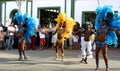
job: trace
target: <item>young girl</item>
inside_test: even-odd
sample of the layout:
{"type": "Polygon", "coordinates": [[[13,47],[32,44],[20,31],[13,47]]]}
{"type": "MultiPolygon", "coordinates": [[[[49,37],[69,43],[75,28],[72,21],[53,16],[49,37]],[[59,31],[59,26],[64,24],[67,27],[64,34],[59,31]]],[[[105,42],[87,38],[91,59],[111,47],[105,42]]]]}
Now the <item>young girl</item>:
{"type": "Polygon", "coordinates": [[[72,37],[73,42],[73,46],[71,47],[74,47],[76,50],[78,48],[78,44],[79,36],[75,34],[73,34],[72,37]]]}
{"type": "Polygon", "coordinates": [[[45,25],[42,25],[40,29],[39,30],[40,42],[40,50],[43,50],[46,43],[45,42],[45,34],[46,32],[45,25]]]}
{"type": "MultiPolygon", "coordinates": [[[[53,34],[55,35],[52,35],[52,39],[51,40],[52,44],[52,48],[55,48],[56,44],[57,36],[57,34],[53,34]]],[[[56,30],[55,24],[57,23],[53,22],[51,23],[52,29],[51,27],[50,32],[54,33],[56,30]]]]}
{"type": "Polygon", "coordinates": [[[77,48],[81,45],[79,45],[81,33],[82,32],[80,28],[80,24],[77,22],[76,21],[73,29],[72,36],[73,45],[71,48],[71,50],[73,46],[73,48],[77,49],[75,48],[79,49],[77,48]]]}

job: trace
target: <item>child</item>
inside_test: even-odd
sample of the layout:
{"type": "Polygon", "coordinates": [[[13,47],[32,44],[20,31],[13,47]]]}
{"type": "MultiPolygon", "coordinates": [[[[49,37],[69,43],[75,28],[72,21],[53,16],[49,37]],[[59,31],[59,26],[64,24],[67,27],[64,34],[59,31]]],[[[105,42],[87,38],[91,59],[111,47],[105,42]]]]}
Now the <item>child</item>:
{"type": "Polygon", "coordinates": [[[79,37],[77,35],[73,34],[72,36],[73,42],[73,47],[76,48],[78,47],[78,43],[79,37]]]}
{"type": "Polygon", "coordinates": [[[40,42],[40,50],[44,50],[43,49],[46,43],[45,42],[45,36],[46,30],[45,29],[45,25],[44,26],[43,24],[39,30],[40,42]]]}
{"type": "MultiPolygon", "coordinates": [[[[57,34],[53,34],[55,35],[52,35],[52,41],[51,39],[52,44],[52,48],[55,48],[56,44],[57,36],[57,34]]],[[[51,25],[53,27],[49,30],[53,33],[57,30],[56,29],[54,21],[51,25]]]]}

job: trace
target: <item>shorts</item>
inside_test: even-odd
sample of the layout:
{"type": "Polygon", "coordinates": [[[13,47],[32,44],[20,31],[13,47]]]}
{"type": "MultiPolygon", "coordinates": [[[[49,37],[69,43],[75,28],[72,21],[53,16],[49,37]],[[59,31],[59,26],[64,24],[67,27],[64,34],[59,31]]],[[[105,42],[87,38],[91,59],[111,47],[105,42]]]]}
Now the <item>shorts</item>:
{"type": "Polygon", "coordinates": [[[46,43],[45,42],[45,38],[40,38],[40,42],[42,46],[43,44],[43,47],[46,43]]]}

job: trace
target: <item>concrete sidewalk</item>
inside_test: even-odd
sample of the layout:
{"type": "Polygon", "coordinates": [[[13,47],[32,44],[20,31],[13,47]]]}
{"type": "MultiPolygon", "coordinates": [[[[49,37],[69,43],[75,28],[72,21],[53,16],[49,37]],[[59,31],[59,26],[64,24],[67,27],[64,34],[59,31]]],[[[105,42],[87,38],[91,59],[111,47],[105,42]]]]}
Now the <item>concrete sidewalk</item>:
{"type": "MultiPolygon", "coordinates": [[[[88,64],[86,64],[80,63],[81,58],[78,57],[79,53],[80,55],[80,50],[70,50],[66,49],[65,52],[65,58],[64,62],[61,62],[61,55],[60,58],[57,60],[55,60],[55,53],[54,49],[48,49],[46,50],[41,51],[37,50],[27,50],[26,52],[28,57],[28,61],[17,61],[18,57],[18,50],[0,50],[0,71],[94,71],[95,67],[95,59],[90,59],[88,60],[88,64]]],[[[115,48],[117,49],[109,49],[109,63],[110,71],[120,71],[120,48],[115,48]]],[[[100,71],[105,71],[105,66],[104,61],[101,55],[100,60],[100,71]]]]}

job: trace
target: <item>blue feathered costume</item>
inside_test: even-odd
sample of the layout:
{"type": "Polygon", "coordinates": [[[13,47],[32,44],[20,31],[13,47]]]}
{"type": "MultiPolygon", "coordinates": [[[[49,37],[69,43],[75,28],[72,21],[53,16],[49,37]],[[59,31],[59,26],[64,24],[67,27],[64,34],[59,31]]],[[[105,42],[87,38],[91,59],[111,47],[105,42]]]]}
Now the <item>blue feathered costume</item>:
{"type": "Polygon", "coordinates": [[[27,15],[29,14],[24,14],[23,16],[21,12],[17,12],[14,17],[15,20],[17,21],[18,25],[22,23],[24,24],[27,30],[24,34],[24,38],[26,39],[26,42],[30,43],[31,42],[30,37],[31,36],[35,34],[35,32],[34,32],[38,25],[38,24],[34,18],[29,16],[27,15]]]}
{"type": "MultiPolygon", "coordinates": [[[[110,5],[106,5],[102,7],[98,7],[96,10],[97,15],[95,21],[95,29],[97,30],[101,27],[100,22],[100,20],[104,19],[106,21],[106,25],[109,27],[115,28],[118,29],[120,28],[120,14],[118,13],[114,13],[113,7],[110,5]]],[[[112,44],[117,44],[118,39],[117,38],[115,31],[109,30],[108,29],[107,36],[107,40],[106,38],[107,44],[111,45],[112,44]]]]}

